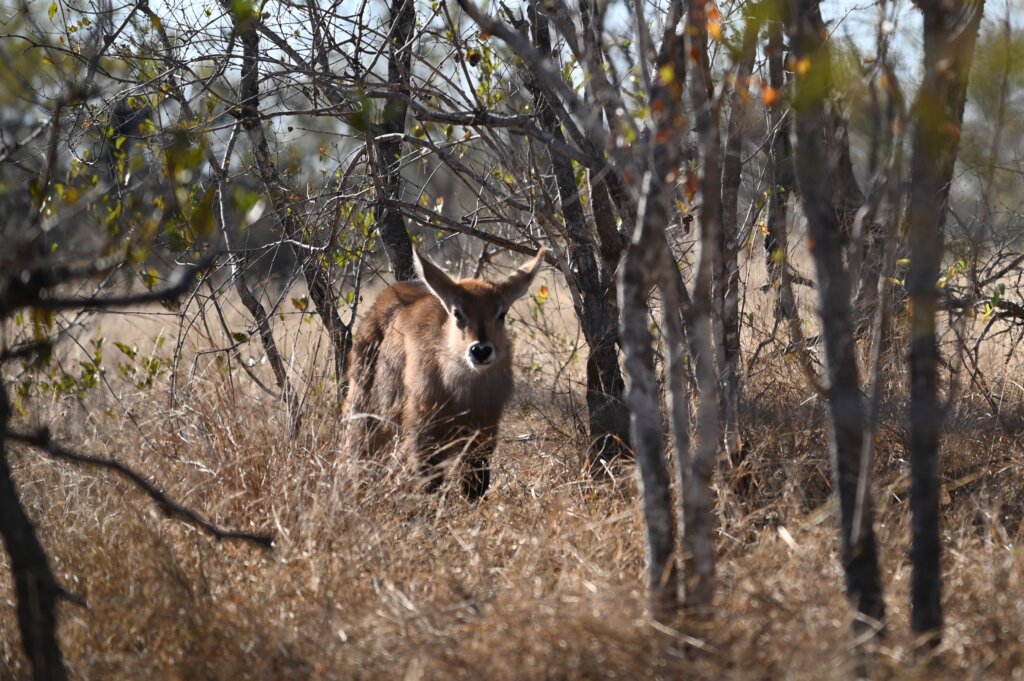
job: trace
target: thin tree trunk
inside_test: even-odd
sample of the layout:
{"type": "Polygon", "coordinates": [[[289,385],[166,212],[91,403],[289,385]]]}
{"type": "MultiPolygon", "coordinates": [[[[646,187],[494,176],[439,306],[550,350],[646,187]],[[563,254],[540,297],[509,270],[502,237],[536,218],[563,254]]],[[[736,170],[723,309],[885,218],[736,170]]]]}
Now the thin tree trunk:
{"type": "Polygon", "coordinates": [[[31,665],[34,681],[61,681],[67,678],[56,630],[56,612],[59,589],[47,556],[21,503],[12,478],[7,456],[5,433],[11,416],[11,407],[5,385],[0,384],[0,531],[10,562],[17,602],[16,612],[24,650],[31,665]]]}
{"type": "Polygon", "coordinates": [[[787,323],[790,348],[795,354],[800,369],[809,385],[818,389],[820,381],[808,357],[809,353],[797,309],[793,286],[792,269],[788,261],[788,231],[787,217],[789,200],[795,189],[794,164],[791,140],[791,117],[783,95],[786,89],[783,60],[783,23],[776,21],[768,23],[768,50],[769,82],[776,100],[769,108],[769,121],[773,132],[769,154],[769,166],[772,188],[769,193],[764,246],[770,288],[778,293],[774,310],[776,327],[783,321],[787,323]]]}
{"type": "Polygon", "coordinates": [[[768,115],[772,137],[769,149],[771,178],[764,246],[770,284],[777,287],[780,282],[787,253],[786,213],[788,201],[794,186],[792,153],[790,141],[790,117],[787,109],[783,104],[783,94],[786,88],[784,65],[783,26],[781,22],[773,21],[768,24],[768,40],[766,50],[769,74],[769,86],[774,100],[768,103],[768,115]]]}
{"type": "MultiPolygon", "coordinates": [[[[249,139],[258,173],[266,189],[282,232],[286,238],[299,242],[303,241],[303,228],[299,218],[298,207],[293,205],[290,190],[281,176],[274,162],[259,111],[259,38],[253,19],[235,14],[235,24],[243,46],[242,75],[240,89],[240,119],[249,139]]],[[[306,281],[310,297],[329,335],[334,352],[335,368],[339,384],[345,381],[349,349],[352,343],[351,329],[341,319],[336,306],[336,299],[319,258],[312,257],[296,248],[294,253],[306,281]]]]}
{"type": "MultiPolygon", "coordinates": [[[[593,469],[601,470],[604,464],[627,453],[629,440],[629,411],[623,400],[624,382],[620,369],[617,349],[619,312],[616,300],[609,290],[614,291],[609,275],[602,272],[594,237],[588,225],[570,159],[552,148],[548,148],[565,224],[566,242],[571,270],[581,295],[581,307],[576,312],[589,347],[587,362],[587,400],[591,443],[587,457],[593,469]]],[[[539,121],[558,140],[564,139],[557,115],[538,87],[533,89],[539,121]]],[[[551,49],[548,19],[532,5],[530,11],[536,45],[542,53],[549,54],[551,49]]]]}
{"type": "Polygon", "coordinates": [[[631,379],[626,397],[631,415],[631,439],[637,462],[646,532],[648,596],[653,617],[658,620],[670,618],[678,609],[678,566],[675,559],[675,534],[669,473],[664,454],[664,443],[658,382],[654,367],[653,339],[648,320],[648,298],[653,284],[652,277],[658,256],[655,239],[644,239],[643,224],[652,224],[656,218],[642,207],[641,214],[650,216],[639,223],[636,236],[626,251],[620,275],[619,296],[622,313],[621,330],[625,357],[624,366],[631,379]]]}
{"type": "Polygon", "coordinates": [[[957,152],[969,72],[984,0],[953,4],[939,0],[927,0],[921,4],[924,21],[924,77],[915,106],[916,124],[913,139],[910,198],[908,208],[908,232],[911,261],[906,284],[911,303],[910,382],[910,445],[911,483],[910,502],[913,515],[912,578],[911,588],[912,626],[915,632],[929,634],[930,643],[938,644],[942,625],[939,508],[939,442],[943,414],[938,397],[936,318],[939,273],[943,252],[943,225],[957,152]]]}
{"type": "Polygon", "coordinates": [[[874,144],[879,145],[872,150],[871,172],[879,179],[858,218],[876,224],[875,217],[883,203],[888,203],[889,218],[884,232],[880,237],[878,259],[880,263],[874,282],[876,290],[873,299],[874,319],[872,324],[867,366],[867,417],[862,453],[862,475],[858,488],[858,504],[863,505],[869,492],[867,474],[873,468],[883,385],[888,381],[883,368],[883,358],[889,352],[890,340],[889,329],[893,312],[893,295],[898,244],[898,236],[902,231],[902,218],[904,214],[903,168],[905,147],[901,132],[906,129],[907,114],[895,75],[891,69],[886,51],[882,51],[878,57],[882,64],[882,72],[888,76],[888,103],[885,116],[881,112],[881,107],[873,96],[876,108],[874,144]],[[888,159],[882,168],[880,147],[888,152],[888,159]]]}
{"type": "MultiPolygon", "coordinates": [[[[833,102],[829,125],[829,145],[835,158],[835,182],[837,190],[833,198],[833,202],[848,251],[852,284],[854,288],[853,318],[854,332],[857,338],[861,338],[871,329],[878,301],[878,281],[882,271],[886,229],[872,218],[862,228],[862,234],[857,234],[854,228],[858,214],[865,202],[865,197],[855,177],[850,149],[848,125],[842,114],[833,102]]],[[[827,30],[818,11],[816,16],[821,31],[827,30]]]]}
{"type": "Polygon", "coordinates": [[[223,161],[217,168],[217,195],[219,220],[225,249],[228,255],[232,283],[240,300],[253,317],[264,352],[275,376],[275,380],[281,392],[281,397],[288,407],[293,426],[293,432],[297,432],[301,424],[298,397],[289,379],[284,361],[278,349],[274,338],[269,316],[264,306],[249,287],[244,275],[245,256],[237,253],[232,247],[230,233],[225,213],[224,179],[226,175],[224,171],[238,135],[239,127],[237,123],[232,130],[223,161]]]}
{"type": "Polygon", "coordinates": [[[609,193],[607,185],[604,181],[595,181],[590,177],[590,191],[595,225],[599,240],[601,255],[606,270],[610,273],[617,269],[628,238],[616,227],[614,206],[609,193]]]}
{"type": "MultiPolygon", "coordinates": [[[[861,244],[853,243],[854,232],[853,228],[857,214],[864,202],[864,194],[854,174],[847,122],[836,103],[832,101],[832,106],[827,112],[828,122],[825,140],[833,166],[833,192],[832,203],[838,219],[845,246],[854,246],[848,253],[852,285],[855,295],[853,310],[854,333],[859,338],[870,329],[877,303],[877,282],[881,272],[885,231],[883,226],[872,220],[865,225],[861,244]]],[[[821,34],[826,34],[829,30],[821,15],[820,5],[808,10],[807,18],[821,34]]]]}
{"type": "Polygon", "coordinates": [[[380,129],[383,140],[377,146],[383,172],[383,196],[378,197],[376,212],[379,233],[396,279],[400,281],[415,278],[412,257],[412,246],[402,214],[399,210],[389,205],[388,200],[397,200],[400,196],[402,183],[400,169],[402,150],[401,134],[405,132],[407,114],[412,50],[411,42],[415,28],[415,0],[393,0],[390,8],[391,24],[388,34],[388,83],[397,96],[387,98],[380,129]]]}
{"type": "MultiPolygon", "coordinates": [[[[588,100],[594,105],[602,107],[609,132],[614,135],[622,132],[620,112],[622,105],[622,98],[605,75],[607,71],[601,38],[603,23],[604,4],[596,0],[578,0],[582,50],[590,78],[585,81],[588,100]]],[[[591,170],[588,176],[595,226],[604,267],[607,272],[612,273],[616,271],[635,222],[635,208],[631,205],[625,210],[620,210],[621,228],[616,227],[615,194],[609,173],[591,170]]],[[[616,295],[615,286],[609,286],[609,295],[614,299],[616,295]]],[[[620,153],[620,160],[626,157],[620,153]]]]}
{"type": "Polygon", "coordinates": [[[831,167],[824,144],[828,123],[826,107],[831,86],[830,59],[828,47],[814,20],[817,0],[791,0],[790,37],[795,59],[807,68],[797,78],[794,98],[796,150],[796,172],[808,225],[810,246],[817,270],[819,302],[825,345],[830,421],[830,452],[840,517],[840,540],[847,595],[858,614],[853,630],[859,633],[881,625],[885,615],[870,495],[864,495],[864,504],[858,509],[858,489],[865,410],[860,388],[851,317],[850,278],[843,261],[843,235],[832,204],[833,197],[831,167]]]}
{"type": "Polygon", "coordinates": [[[587,71],[590,76],[586,83],[589,100],[603,109],[608,128],[612,133],[619,132],[619,125],[621,98],[616,92],[609,92],[615,87],[607,80],[604,56],[601,41],[601,20],[603,11],[598,0],[578,0],[581,40],[587,71]]]}
{"type": "MultiPolygon", "coordinates": [[[[682,370],[685,339],[682,328],[686,295],[664,233],[675,217],[675,186],[682,160],[681,140],[687,124],[682,102],[689,49],[686,38],[675,31],[682,14],[682,3],[672,3],[649,99],[654,131],[641,190],[637,222],[621,268],[619,293],[622,309],[622,333],[630,384],[628,399],[632,414],[633,436],[644,493],[644,506],[648,535],[648,586],[655,614],[677,607],[678,597],[674,580],[667,587],[663,580],[677,578],[678,570],[672,558],[674,537],[668,479],[664,461],[661,422],[647,314],[647,296],[654,284],[661,290],[666,335],[670,414],[682,500],[681,527],[687,605],[702,614],[709,612],[713,594],[714,550],[710,487],[713,457],[718,447],[717,398],[710,323],[710,282],[717,237],[717,204],[701,213],[707,219],[702,236],[702,253],[693,303],[687,312],[692,313],[692,351],[698,366],[700,398],[698,421],[699,446],[695,457],[690,456],[689,416],[682,370]]],[[[720,178],[717,164],[718,150],[714,149],[705,166],[704,186],[716,197],[720,178]]],[[[710,127],[711,116],[705,110],[702,127],[698,126],[703,141],[718,138],[710,127]]],[[[694,87],[706,94],[704,78],[698,78],[694,87]]]]}
{"type": "Polygon", "coordinates": [[[761,21],[755,17],[746,16],[740,59],[730,100],[730,114],[727,129],[721,184],[722,209],[721,250],[721,267],[717,270],[716,295],[721,297],[723,362],[721,369],[721,393],[720,416],[722,420],[726,455],[732,464],[737,464],[741,446],[739,427],[739,405],[741,389],[740,352],[741,336],[739,313],[739,251],[737,239],[739,229],[738,206],[739,187],[742,179],[743,120],[747,112],[746,100],[749,96],[746,90],[753,67],[761,21]]]}
{"type": "MultiPolygon", "coordinates": [[[[666,465],[658,384],[654,367],[653,339],[648,319],[648,297],[655,283],[667,278],[667,268],[675,268],[664,234],[673,217],[674,182],[670,178],[682,159],[680,145],[671,143],[650,144],[648,169],[642,181],[636,226],[623,258],[619,280],[619,301],[622,312],[621,329],[626,370],[631,380],[626,397],[631,416],[631,438],[639,470],[646,530],[648,591],[653,616],[657,619],[667,618],[678,610],[678,566],[675,559],[675,534],[669,473],[666,465]]],[[[666,34],[666,49],[662,50],[661,72],[673,74],[652,84],[651,107],[656,128],[655,139],[679,140],[684,132],[681,101],[686,70],[684,39],[674,32],[681,13],[680,3],[674,3],[666,34]]],[[[678,431],[676,445],[681,468],[689,468],[688,429],[681,426],[677,409],[681,395],[675,394],[670,397],[673,407],[673,429],[678,431]]],[[[679,355],[677,348],[670,348],[671,372],[678,372],[680,368],[674,359],[679,355]]],[[[666,308],[665,314],[679,313],[666,308]]]]}
{"type": "Polygon", "coordinates": [[[789,197],[793,192],[795,183],[790,133],[791,117],[783,103],[783,94],[786,88],[784,64],[783,27],[781,22],[774,21],[769,23],[767,52],[769,72],[769,84],[775,100],[768,108],[770,126],[773,134],[770,150],[771,189],[769,195],[764,246],[771,288],[778,290],[778,301],[775,312],[777,320],[781,316],[791,320],[797,314],[789,280],[787,218],[789,197]]]}
{"type": "Polygon", "coordinates": [[[700,226],[701,230],[701,246],[693,293],[693,341],[696,352],[695,367],[700,398],[697,419],[697,447],[688,471],[684,471],[683,500],[683,542],[687,605],[701,614],[710,614],[713,594],[715,562],[711,484],[716,455],[719,451],[720,429],[717,367],[724,366],[722,346],[713,342],[713,319],[722,309],[715,310],[711,288],[713,272],[721,270],[722,178],[718,104],[711,97],[710,69],[707,64],[707,6],[703,0],[689,0],[686,26],[687,54],[697,55],[699,67],[688,84],[695,117],[694,128],[700,142],[702,157],[700,226]]]}

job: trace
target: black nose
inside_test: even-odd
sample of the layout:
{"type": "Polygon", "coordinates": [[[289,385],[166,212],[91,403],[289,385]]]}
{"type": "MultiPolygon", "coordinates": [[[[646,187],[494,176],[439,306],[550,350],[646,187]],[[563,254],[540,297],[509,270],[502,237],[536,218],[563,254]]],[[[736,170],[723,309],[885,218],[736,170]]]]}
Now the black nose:
{"type": "Polygon", "coordinates": [[[494,345],[490,342],[479,342],[471,345],[469,349],[470,360],[475,364],[487,364],[494,360],[494,345]]]}

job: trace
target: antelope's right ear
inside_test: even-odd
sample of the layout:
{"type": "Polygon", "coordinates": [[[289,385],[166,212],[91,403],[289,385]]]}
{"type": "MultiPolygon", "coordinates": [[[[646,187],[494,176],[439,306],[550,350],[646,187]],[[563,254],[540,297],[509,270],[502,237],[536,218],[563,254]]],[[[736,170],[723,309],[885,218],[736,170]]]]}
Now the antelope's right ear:
{"type": "Polygon", "coordinates": [[[439,299],[447,310],[452,310],[460,305],[458,286],[446,273],[419,253],[418,249],[414,244],[413,249],[413,265],[418,276],[424,283],[433,295],[439,299]]]}

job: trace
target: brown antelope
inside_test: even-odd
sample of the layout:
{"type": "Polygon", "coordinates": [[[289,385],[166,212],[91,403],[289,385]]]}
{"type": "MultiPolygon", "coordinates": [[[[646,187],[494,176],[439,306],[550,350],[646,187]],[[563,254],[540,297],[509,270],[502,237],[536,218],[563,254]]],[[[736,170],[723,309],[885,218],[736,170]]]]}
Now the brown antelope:
{"type": "Polygon", "coordinates": [[[399,435],[401,451],[411,457],[432,491],[442,483],[443,464],[464,453],[467,465],[462,484],[463,494],[474,500],[486,491],[490,482],[490,457],[495,447],[499,420],[513,390],[512,348],[505,326],[506,313],[513,302],[525,294],[543,262],[543,247],[533,259],[508,278],[498,283],[472,278],[455,281],[414,249],[414,265],[420,280],[396,283],[379,295],[356,331],[349,364],[349,444],[359,455],[374,455],[399,435]]]}

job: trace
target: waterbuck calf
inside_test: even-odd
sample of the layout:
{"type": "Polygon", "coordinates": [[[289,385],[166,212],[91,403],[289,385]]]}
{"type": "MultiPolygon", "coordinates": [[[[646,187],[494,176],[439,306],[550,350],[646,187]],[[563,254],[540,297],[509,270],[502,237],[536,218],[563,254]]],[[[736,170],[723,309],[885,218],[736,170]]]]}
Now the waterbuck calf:
{"type": "Polygon", "coordinates": [[[541,266],[544,253],[543,247],[530,262],[500,283],[471,278],[454,281],[414,249],[414,265],[420,281],[399,282],[380,294],[357,328],[349,362],[349,445],[360,455],[374,455],[400,435],[402,452],[412,457],[431,491],[441,485],[445,463],[463,454],[467,465],[461,488],[469,499],[479,498],[490,486],[490,457],[495,447],[499,420],[513,390],[512,346],[505,327],[506,314],[513,302],[525,294],[541,266]]]}

